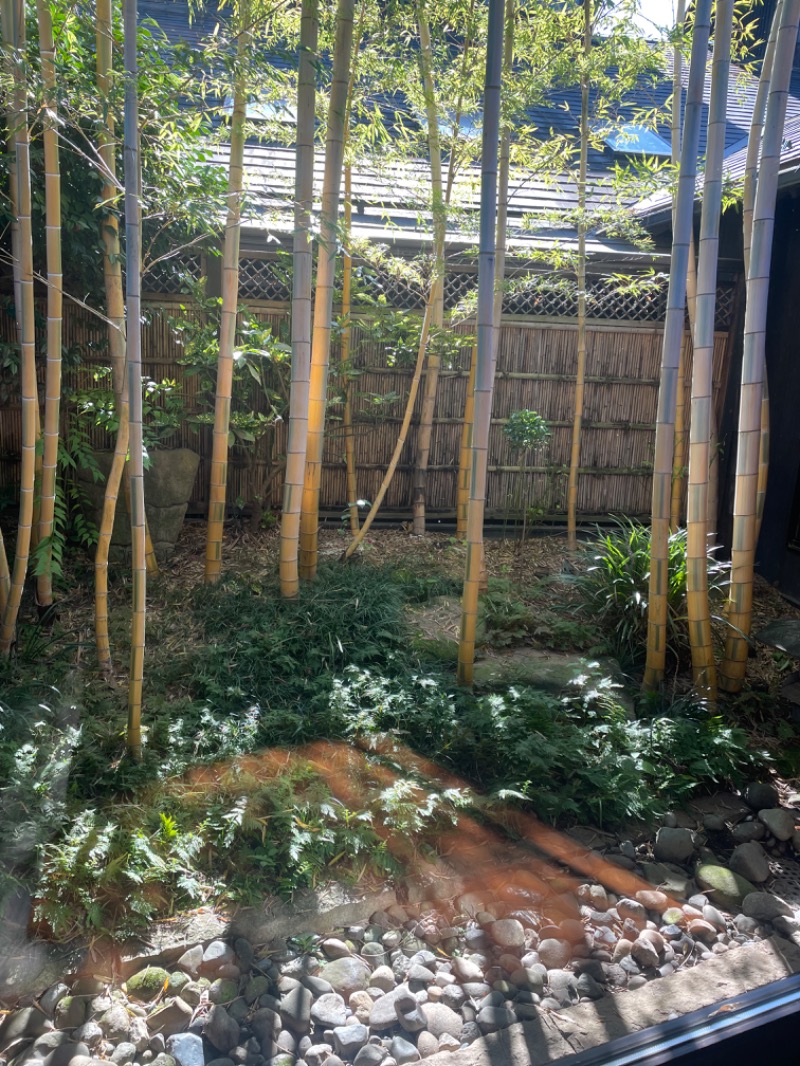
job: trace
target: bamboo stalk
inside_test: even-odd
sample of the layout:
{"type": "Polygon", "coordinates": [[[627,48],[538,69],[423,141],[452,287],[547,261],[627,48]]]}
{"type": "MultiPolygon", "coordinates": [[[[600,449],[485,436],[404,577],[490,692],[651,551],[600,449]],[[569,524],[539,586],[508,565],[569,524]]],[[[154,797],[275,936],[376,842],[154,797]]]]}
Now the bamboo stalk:
{"type": "Polygon", "coordinates": [[[464,413],[461,432],[459,455],[459,467],[457,487],[457,513],[456,536],[460,541],[466,538],[469,501],[470,475],[470,464],[474,415],[474,395],[476,364],[476,346],[473,346],[470,353],[470,362],[464,413]]]}
{"type": "MultiPolygon", "coordinates": [[[[438,293],[432,312],[431,327],[440,331],[444,323],[444,287],[437,282],[445,272],[446,206],[444,195],[438,110],[433,75],[433,56],[429,24],[424,0],[415,0],[420,43],[419,59],[425,102],[431,177],[434,260],[431,288],[438,293]]],[[[441,362],[441,358],[435,344],[429,346],[422,402],[417,433],[417,449],[412,504],[413,531],[416,536],[425,534],[426,485],[433,427],[433,421],[441,362]]]]}
{"type": "Polygon", "coordinates": [[[442,284],[440,279],[434,283],[427,303],[423,319],[417,358],[406,404],[404,416],[391,459],[378,492],[361,527],[353,537],[341,557],[343,561],[349,559],[361,544],[377,514],[392,480],[405,444],[418,392],[433,315],[433,308],[438,295],[437,289],[442,284]]]}
{"type": "MultiPolygon", "coordinates": [[[[95,587],[95,642],[100,670],[110,673],[112,666],[109,630],[108,577],[108,558],[121,480],[124,475],[129,441],[129,420],[125,318],[125,301],[123,292],[118,218],[115,212],[103,211],[100,226],[103,247],[103,264],[109,348],[112,370],[112,384],[118,415],[118,427],[113,460],[106,485],[94,561],[95,587]]],[[[116,142],[113,112],[108,101],[112,85],[113,52],[112,0],[96,0],[96,83],[103,106],[103,118],[98,131],[98,149],[103,171],[102,201],[105,206],[116,200],[119,190],[116,174],[116,142]]]]}
{"type": "Polygon", "coordinates": [[[344,394],[343,423],[348,505],[350,527],[351,533],[356,534],[359,528],[359,521],[355,451],[352,411],[352,391],[350,371],[351,349],[351,307],[352,257],[349,246],[352,223],[352,170],[350,164],[345,164],[344,220],[345,240],[343,251],[343,272],[342,313],[343,323],[341,343],[341,362],[344,394]]]}
{"type": "Polygon", "coordinates": [[[585,397],[585,384],[587,353],[586,254],[587,221],[586,216],[586,192],[589,130],[589,65],[592,43],[592,0],[583,0],[583,52],[580,76],[581,95],[580,142],[578,189],[578,222],[577,229],[578,251],[577,267],[578,305],[577,360],[573,422],[567,496],[567,543],[569,552],[577,552],[577,521],[578,471],[580,463],[581,432],[585,397]]]}
{"type": "Polygon", "coordinates": [[[713,397],[713,353],[723,169],[734,0],[717,0],[708,123],[708,129],[699,248],[698,278],[694,334],[689,453],[689,479],[687,503],[687,614],[692,660],[694,685],[699,694],[713,704],[717,700],[717,685],[708,590],[708,506],[713,397]]]}
{"type": "Polygon", "coordinates": [[[694,192],[711,10],[711,0],[697,0],[687,95],[686,111],[676,203],[668,297],[663,339],[653,476],[650,579],[649,583],[647,660],[644,681],[645,687],[652,689],[661,685],[665,669],[668,605],[668,546],[674,446],[674,424],[678,370],[684,331],[688,266],[692,228],[694,192]]]}
{"type": "Polygon", "coordinates": [[[13,48],[15,53],[13,73],[14,163],[18,201],[12,206],[19,222],[19,267],[21,311],[21,350],[20,369],[22,422],[20,498],[15,554],[0,630],[0,655],[8,656],[15,638],[17,620],[30,556],[34,509],[38,399],[35,358],[35,336],[31,199],[30,144],[24,72],[21,67],[25,49],[25,12],[23,0],[3,0],[0,10],[6,49],[13,48]]]}
{"type": "Polygon", "coordinates": [[[758,476],[756,494],[756,522],[755,541],[758,542],[764,511],[768,481],[770,438],[770,414],[768,380],[765,367],[761,406],[758,476]]]}
{"type": "Polygon", "coordinates": [[[766,323],[776,199],[784,123],[789,83],[800,18],[800,0],[785,0],[776,37],[774,63],[770,81],[753,213],[750,267],[748,271],[740,402],[731,562],[731,578],[726,616],[729,626],[724,659],[720,669],[720,687],[729,692],[738,692],[745,677],[752,615],[752,597],[756,546],[757,502],[761,445],[761,413],[764,387],[766,323]]]}
{"type": "Polygon", "coordinates": [[[281,595],[294,598],[299,592],[298,559],[301,509],[308,430],[310,379],[313,259],[310,232],[313,196],[315,99],[315,67],[318,32],[316,0],[303,0],[298,72],[292,299],[291,320],[292,348],[289,427],[281,525],[280,566],[281,595]]]}
{"type": "Polygon", "coordinates": [[[500,130],[503,36],[503,0],[489,0],[489,18],[484,99],[479,257],[478,316],[475,404],[465,578],[462,599],[462,614],[457,676],[460,685],[472,687],[483,548],[483,524],[486,494],[489,433],[491,416],[495,343],[494,338],[495,249],[496,235],[498,148],[500,130]]]}
{"type": "Polygon", "coordinates": [[[141,724],[144,666],[147,574],[145,555],[145,515],[143,469],[141,343],[141,241],[139,196],[141,163],[139,153],[137,23],[137,0],[124,0],[123,13],[124,66],[125,72],[124,147],[126,250],[126,299],[128,316],[127,349],[130,431],[130,470],[132,570],[132,610],[128,710],[127,746],[134,759],[141,758],[142,740],[141,724]]]}
{"type": "MultiPolygon", "coordinates": [[[[673,532],[680,528],[683,509],[684,485],[686,474],[686,404],[685,400],[686,380],[687,345],[685,337],[682,343],[677,375],[674,442],[670,510],[670,528],[673,532]]],[[[690,264],[694,254],[690,248],[690,264]]]]}
{"type": "Polygon", "coordinates": [[[312,579],[316,576],[318,561],[319,500],[321,480],[332,324],[333,291],[338,238],[338,216],[343,167],[349,71],[351,60],[354,13],[354,0],[338,0],[332,81],[329,104],[317,274],[317,280],[311,348],[311,366],[308,411],[308,432],[304,480],[301,506],[299,572],[301,578],[312,579]]]}
{"type": "Polygon", "coordinates": [[[53,38],[52,17],[48,0],[37,0],[37,8],[42,76],[45,97],[42,122],[45,172],[46,246],[47,270],[47,324],[45,398],[45,418],[42,459],[41,498],[39,518],[39,541],[47,543],[44,571],[38,576],[37,599],[40,606],[47,607],[53,604],[52,567],[52,542],[54,526],[61,390],[61,369],[63,282],[61,255],[61,187],[56,108],[55,48],[53,38]]]}
{"type": "Polygon", "coordinates": [[[774,14],[771,24],[757,89],[752,115],[746,155],[744,181],[742,198],[743,240],[743,256],[746,276],[749,269],[752,235],[754,203],[758,177],[758,166],[764,127],[765,116],[774,60],[777,31],[781,19],[784,0],[777,0],[774,14]]]}
{"type": "Polygon", "coordinates": [[[247,92],[247,76],[246,65],[250,44],[249,3],[243,3],[238,10],[237,37],[237,60],[234,78],[228,180],[228,200],[223,252],[223,277],[214,425],[211,463],[204,579],[206,583],[215,583],[221,575],[223,533],[226,513],[228,462],[234,355],[238,312],[239,262],[247,92]]]}

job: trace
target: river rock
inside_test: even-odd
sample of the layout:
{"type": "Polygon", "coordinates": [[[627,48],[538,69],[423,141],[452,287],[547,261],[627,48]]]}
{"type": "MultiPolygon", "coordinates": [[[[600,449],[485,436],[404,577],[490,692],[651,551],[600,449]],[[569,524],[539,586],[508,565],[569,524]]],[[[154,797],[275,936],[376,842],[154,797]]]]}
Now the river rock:
{"type": "Polygon", "coordinates": [[[795,814],[783,808],[762,809],[758,813],[759,818],[776,839],[783,841],[791,839],[794,832],[796,819],[795,814]]]}
{"type": "Polygon", "coordinates": [[[460,1040],[463,1026],[463,1017],[448,1006],[441,1002],[430,1002],[422,1005],[420,1009],[425,1021],[427,1030],[434,1035],[437,1039],[446,1034],[460,1040]]]}
{"type": "Polygon", "coordinates": [[[344,957],[332,961],[324,965],[319,975],[323,980],[327,980],[334,990],[346,999],[353,992],[367,988],[370,970],[366,963],[356,957],[344,957]]]}
{"type": "Polygon", "coordinates": [[[501,919],[492,923],[489,927],[488,932],[494,943],[503,948],[523,948],[525,944],[525,931],[523,925],[517,919],[501,919]]]}
{"type": "Polygon", "coordinates": [[[370,1036],[369,1029],[362,1024],[336,1026],[333,1030],[334,1047],[337,1054],[345,1061],[352,1061],[356,1056],[362,1047],[366,1045],[370,1036]]]}
{"type": "Polygon", "coordinates": [[[311,992],[303,986],[299,985],[283,995],[280,1000],[280,1015],[287,1028],[299,1035],[303,1035],[308,1029],[310,1025],[311,1011],[313,996],[311,992]]]}
{"type": "Polygon", "coordinates": [[[476,1021],[482,1033],[487,1034],[494,1033],[506,1028],[515,1023],[517,1019],[515,1013],[510,1009],[499,1007],[484,1007],[477,1014],[476,1021]]]}
{"type": "Polygon", "coordinates": [[[657,861],[662,862],[681,864],[687,862],[691,857],[694,851],[693,833],[688,829],[661,827],[657,833],[654,849],[654,856],[657,861]]]}
{"type": "Polygon", "coordinates": [[[162,1006],[158,1008],[149,1016],[148,1021],[149,1028],[152,1033],[159,1033],[166,1037],[170,1037],[187,1029],[193,1013],[191,1006],[183,998],[176,998],[167,1002],[162,1006]]]}
{"type": "Polygon", "coordinates": [[[226,1054],[238,1044],[240,1036],[240,1026],[228,1013],[222,1005],[218,1004],[213,1006],[208,1016],[203,1033],[207,1040],[219,1051],[226,1054]]]}
{"type": "Polygon", "coordinates": [[[418,1061],[421,1057],[419,1051],[413,1044],[401,1037],[395,1036],[391,1041],[389,1048],[389,1053],[399,1066],[418,1061]]]}
{"type": "Polygon", "coordinates": [[[195,979],[198,975],[203,959],[203,949],[202,945],[194,945],[181,955],[176,965],[195,979]]]}
{"type": "Polygon", "coordinates": [[[371,1011],[369,1021],[370,1029],[379,1030],[390,1029],[398,1023],[398,1004],[403,1004],[411,1001],[416,1002],[410,992],[407,984],[402,984],[393,990],[380,997],[374,1004],[371,1011]]]}
{"type": "Polygon", "coordinates": [[[204,1066],[204,1056],[202,1038],[195,1033],[181,1033],[169,1037],[167,1041],[167,1049],[179,1066],[204,1066]]]}
{"type": "Polygon", "coordinates": [[[204,950],[199,970],[202,975],[209,976],[218,976],[221,969],[228,965],[236,965],[237,957],[232,946],[221,940],[214,940],[204,950]]]}
{"type": "Polygon", "coordinates": [[[744,915],[759,922],[771,921],[778,916],[793,917],[794,912],[788,904],[780,898],[765,892],[754,891],[745,896],[742,905],[744,915]]]}
{"type": "Polygon", "coordinates": [[[778,807],[780,800],[777,789],[771,784],[754,782],[747,785],[743,797],[748,806],[755,811],[778,807]]]}
{"type": "Polygon", "coordinates": [[[571,947],[569,943],[560,939],[550,938],[546,938],[539,943],[538,952],[542,964],[549,970],[563,967],[569,961],[571,954],[571,947]]]}
{"type": "Polygon", "coordinates": [[[715,904],[727,909],[738,909],[746,895],[755,891],[753,884],[740,875],[722,866],[709,863],[700,863],[695,872],[695,876],[698,883],[709,895],[715,904]]]}
{"type": "Polygon", "coordinates": [[[322,1028],[334,1029],[339,1026],[344,1026],[347,1018],[347,1009],[344,999],[337,993],[331,993],[320,996],[312,1005],[310,1013],[312,1021],[322,1028]]]}
{"type": "Polygon", "coordinates": [[[126,983],[127,995],[142,1002],[148,1002],[152,1000],[162,992],[169,981],[169,973],[161,967],[148,967],[131,976],[126,983]]]}
{"type": "Polygon", "coordinates": [[[33,1007],[27,1007],[5,1016],[0,1024],[0,1051],[10,1048],[20,1040],[32,1040],[51,1028],[52,1024],[44,1013],[33,1007]]]}
{"type": "Polygon", "coordinates": [[[766,833],[766,827],[761,821],[755,820],[741,822],[732,828],[731,835],[736,844],[762,840],[766,833]]]}
{"type": "Polygon", "coordinates": [[[767,880],[770,875],[770,870],[767,855],[763,848],[758,842],[754,841],[738,845],[734,850],[729,861],[730,869],[756,885],[767,880]]]}

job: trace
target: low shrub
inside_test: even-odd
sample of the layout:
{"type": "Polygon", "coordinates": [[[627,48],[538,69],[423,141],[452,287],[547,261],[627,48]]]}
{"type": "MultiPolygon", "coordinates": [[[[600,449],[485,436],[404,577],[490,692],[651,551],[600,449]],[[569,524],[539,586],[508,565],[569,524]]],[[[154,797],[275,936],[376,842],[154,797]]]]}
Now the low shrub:
{"type": "MultiPolygon", "coordinates": [[[[637,521],[619,518],[609,530],[598,529],[597,539],[587,546],[587,569],[579,576],[577,587],[582,597],[584,609],[602,628],[612,646],[613,652],[626,667],[640,667],[646,653],[650,563],[650,529],[637,521]]],[[[668,553],[668,647],[682,661],[690,651],[686,612],[686,530],[679,530],[669,536],[668,553]]],[[[714,545],[708,545],[708,580],[710,597],[719,599],[728,583],[729,564],[716,559],[714,545]]]]}

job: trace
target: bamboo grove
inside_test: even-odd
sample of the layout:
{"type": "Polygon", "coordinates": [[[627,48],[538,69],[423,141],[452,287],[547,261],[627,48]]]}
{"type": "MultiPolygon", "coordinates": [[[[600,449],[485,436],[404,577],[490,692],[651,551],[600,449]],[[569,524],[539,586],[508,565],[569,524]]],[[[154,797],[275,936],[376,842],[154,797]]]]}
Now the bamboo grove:
{"type": "Polygon", "coordinates": [[[747,4],[698,0],[679,16],[666,50],[632,30],[635,4],[555,3],[538,0],[358,0],[236,1],[211,12],[189,4],[189,15],[207,28],[190,47],[176,47],[137,14],[136,1],[97,0],[92,12],[49,0],[2,0],[2,104],[6,131],[5,218],[16,327],[22,442],[16,532],[0,546],[0,654],[11,653],[28,578],[40,613],[53,608],[64,547],[58,531],[64,297],[89,307],[106,333],[113,396],[115,445],[95,547],[95,640],[99,668],[113,675],[109,620],[109,549],[118,502],[125,501],[132,543],[128,743],[134,755],[141,749],[147,583],[158,575],[145,513],[141,348],[141,278],[180,250],[217,240],[220,248],[219,326],[205,353],[214,391],[204,581],[216,582],[224,570],[224,530],[231,506],[228,475],[233,437],[232,394],[244,347],[239,238],[254,201],[248,181],[248,145],[264,140],[294,147],[294,190],[281,211],[291,218],[291,357],[280,535],[280,593],[288,599],[316,575],[319,560],[320,482],[334,392],[341,404],[349,534],[341,559],[350,559],[367,537],[400,461],[418,410],[410,510],[414,535],[425,533],[428,474],[440,378],[462,347],[471,355],[458,458],[457,535],[467,542],[458,681],[471,686],[479,596],[485,580],[482,555],[492,397],[504,295],[531,258],[507,218],[519,176],[558,177],[573,193],[553,209],[552,224],[574,230],[576,245],[536,264],[573,279],[577,293],[577,354],[566,501],[570,550],[578,546],[578,499],[587,381],[587,240],[594,232],[619,233],[645,249],[649,235],[630,220],[630,190],[658,181],[673,188],[673,228],[652,479],[652,525],[646,688],[663,685],[667,652],[667,553],[670,534],[686,512],[688,609],[695,688],[709,700],[742,686],[751,622],[755,548],[766,488],[769,411],[764,348],[777,181],[788,87],[800,16],[800,0],[779,0],[761,71],[749,140],[743,198],[746,298],[727,641],[717,669],[705,565],[715,531],[715,436],[712,378],[725,127],[731,56],[747,46],[747,4]],[[392,458],[363,518],[354,456],[353,403],[358,381],[352,352],[357,260],[411,275],[426,299],[410,341],[413,367],[392,458]],[[423,159],[430,239],[423,258],[402,263],[384,248],[368,247],[353,238],[353,167],[371,154],[390,166],[423,159]],[[588,159],[614,128],[631,88],[671,62],[678,92],[688,63],[684,110],[678,97],[637,120],[654,126],[673,117],[672,163],[620,173],[600,208],[589,184],[588,159]],[[457,182],[472,172],[480,185],[477,301],[446,310],[444,287],[453,232],[465,223],[457,182]],[[527,115],[556,86],[579,88],[580,108],[572,134],[538,130],[527,115]],[[682,409],[687,298],[693,354],[689,409],[682,409]],[[37,339],[34,284],[46,291],[46,335],[37,339]],[[699,150],[712,23],[713,41],[704,159],[699,150]],[[65,205],[80,216],[82,256],[62,221],[65,205]],[[84,269],[65,289],[65,262],[84,269]],[[692,219],[699,190],[702,209],[697,243],[692,219]],[[254,103],[269,119],[260,129],[251,117],[254,103]]]}

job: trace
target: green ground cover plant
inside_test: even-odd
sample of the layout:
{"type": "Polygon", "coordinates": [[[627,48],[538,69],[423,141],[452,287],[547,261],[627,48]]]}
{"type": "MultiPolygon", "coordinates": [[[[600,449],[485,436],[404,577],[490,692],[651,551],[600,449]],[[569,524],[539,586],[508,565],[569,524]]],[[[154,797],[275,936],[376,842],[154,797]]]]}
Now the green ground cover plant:
{"type": "MultiPolygon", "coordinates": [[[[131,933],[156,916],[201,903],[285,895],[329,877],[390,876],[435,847],[438,833],[466,813],[501,823],[504,805],[520,805],[554,824],[587,823],[610,826],[627,818],[651,816],[700,790],[741,781],[765,757],[748,746],[746,734],[696,703],[670,708],[650,706],[633,719],[615,683],[582,673],[561,697],[517,685],[476,696],[455,687],[451,666],[422,658],[410,637],[407,608],[453,591],[450,578],[412,567],[382,568],[363,564],[322,566],[317,582],[304,586],[297,601],[280,600],[273,581],[235,573],[216,586],[161,590],[150,679],[146,740],[139,764],[125,756],[120,695],[75,666],[57,629],[32,681],[31,671],[6,667],[0,717],[0,805],[7,828],[2,843],[6,891],[21,879],[34,893],[38,928],[62,939],[81,933],[131,933]],[[453,777],[446,786],[413,759],[417,755],[453,777]],[[356,758],[338,777],[329,768],[344,756],[356,758]],[[188,632],[192,638],[175,648],[172,632],[188,632]]],[[[486,618],[508,619],[528,632],[523,600],[502,609],[505,586],[493,585],[486,618]]]]}

